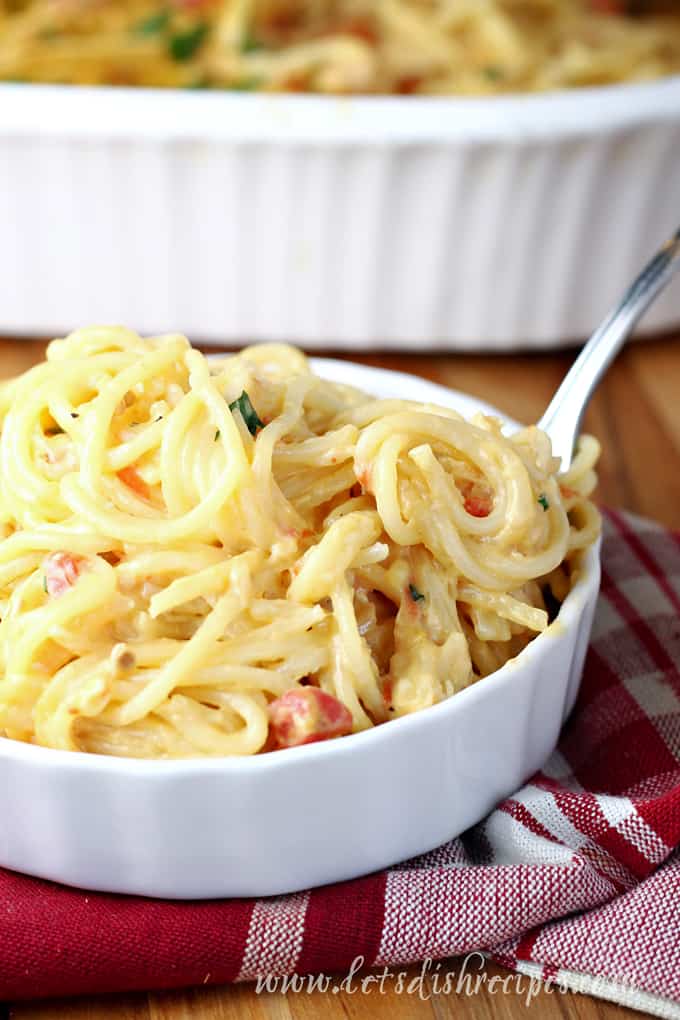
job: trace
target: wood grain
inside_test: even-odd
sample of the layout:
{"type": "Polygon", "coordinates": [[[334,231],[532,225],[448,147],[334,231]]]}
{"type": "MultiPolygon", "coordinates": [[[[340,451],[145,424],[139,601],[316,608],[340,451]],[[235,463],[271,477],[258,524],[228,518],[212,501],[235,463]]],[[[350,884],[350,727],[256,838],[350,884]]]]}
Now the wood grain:
{"type": "MultiPolygon", "coordinates": [[[[438,994],[430,981],[419,983],[420,967],[406,968],[405,989],[414,981],[412,994],[396,994],[387,981],[382,995],[377,980],[363,995],[359,986],[353,991],[275,994],[257,994],[251,984],[181,991],[16,1004],[9,1007],[9,1016],[14,1020],[170,1020],[304,1020],[411,1020],[461,1020],[552,1020],[633,1020],[636,1014],[625,1008],[588,997],[558,991],[529,993],[528,980],[488,963],[483,970],[483,982],[469,984],[469,994],[462,985],[459,994],[438,994]]],[[[460,974],[460,961],[442,961],[440,974],[453,973],[454,979],[460,974]]]]}
{"type": "MultiPolygon", "coordinates": [[[[532,1016],[541,1020],[622,1020],[637,1014],[612,1004],[579,995],[542,992],[527,1005],[524,992],[517,990],[517,976],[511,976],[507,995],[499,987],[509,973],[489,964],[484,969],[485,980],[475,995],[436,995],[426,983],[430,998],[397,994],[387,981],[382,995],[375,983],[370,993],[256,994],[252,985],[158,993],[145,993],[54,1002],[8,1004],[5,1012],[15,1020],[189,1020],[319,1020],[413,1020],[451,1020],[462,1017],[478,1020],[515,1020],[532,1016]]],[[[680,335],[631,345],[618,359],[592,401],[584,426],[602,442],[599,497],[602,503],[654,517],[666,525],[680,529],[680,335]]],[[[368,355],[354,358],[361,362],[412,373],[481,397],[521,422],[537,421],[574,357],[574,351],[521,356],[423,355],[368,355]]],[[[44,355],[44,342],[0,340],[0,377],[11,376],[29,367],[44,355]]],[[[457,973],[461,961],[444,961],[442,970],[457,973]]],[[[408,968],[409,980],[418,977],[419,967],[408,968]]]]}

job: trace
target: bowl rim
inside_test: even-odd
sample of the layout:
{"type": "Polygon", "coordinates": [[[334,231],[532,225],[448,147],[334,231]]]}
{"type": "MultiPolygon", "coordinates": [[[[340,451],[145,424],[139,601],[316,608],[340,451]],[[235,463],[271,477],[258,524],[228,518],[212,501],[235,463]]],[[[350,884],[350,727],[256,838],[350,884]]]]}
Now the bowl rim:
{"type": "Polygon", "coordinates": [[[545,92],[478,96],[331,96],[166,89],[139,87],[64,85],[0,82],[0,133],[21,137],[122,138],[149,141],[260,143],[304,143],[312,146],[362,144],[374,147],[390,144],[528,143],[534,141],[599,137],[603,131],[623,131],[646,125],[680,121],[680,73],[649,82],[634,82],[545,92]]]}
{"type": "MultiPolygon", "coordinates": [[[[239,757],[160,759],[137,759],[50,748],[0,737],[0,763],[9,759],[40,765],[93,772],[120,773],[158,781],[186,775],[227,773],[235,776],[269,769],[296,768],[299,762],[311,764],[363,749],[369,751],[394,734],[406,736],[416,728],[428,725],[428,721],[465,710],[465,706],[477,699],[491,696],[494,690],[512,680],[518,669],[535,670],[547,649],[547,642],[560,637],[570,638],[574,647],[583,612],[599,586],[599,554],[601,538],[585,551],[577,579],[561,606],[557,618],[515,657],[483,680],[434,705],[367,730],[340,738],[286,749],[284,753],[275,752],[239,757]]],[[[313,369],[321,374],[325,371],[334,379],[348,377],[369,382],[381,380],[386,384],[418,385],[419,394],[430,394],[432,402],[446,400],[451,407],[457,399],[464,408],[475,409],[498,416],[510,430],[520,427],[514,420],[483,400],[415,375],[359,364],[349,360],[310,358],[313,369]]]]}

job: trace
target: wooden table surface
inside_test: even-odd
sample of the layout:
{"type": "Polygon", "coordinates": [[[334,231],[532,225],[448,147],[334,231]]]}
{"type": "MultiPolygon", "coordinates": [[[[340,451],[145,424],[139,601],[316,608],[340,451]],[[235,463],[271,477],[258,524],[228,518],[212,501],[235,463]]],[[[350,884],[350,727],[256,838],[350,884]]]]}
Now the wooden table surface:
{"type": "MultiPolygon", "coordinates": [[[[286,1020],[290,1017],[313,1020],[323,1014],[324,1020],[409,1020],[414,1016],[429,1018],[468,1017],[481,1020],[492,1017],[513,1020],[529,1016],[547,1020],[617,1020],[636,1015],[632,1011],[588,997],[571,994],[541,993],[527,1005],[526,992],[514,976],[503,994],[499,979],[508,973],[490,965],[476,995],[445,995],[419,996],[397,995],[387,982],[384,995],[375,990],[370,994],[257,994],[251,985],[161,993],[148,993],[64,1001],[5,1004],[5,1015],[20,1020],[45,1020],[61,1016],[66,1020],[211,1020],[286,1020]],[[489,980],[497,975],[495,987],[489,980]]],[[[626,348],[593,399],[584,427],[602,442],[599,498],[604,503],[638,512],[680,529],[680,339],[680,335],[640,342],[626,348]]],[[[374,365],[411,372],[484,398],[520,421],[536,421],[574,357],[574,351],[526,356],[415,355],[371,355],[354,359],[374,365]]],[[[45,345],[38,341],[0,340],[0,376],[14,375],[41,358],[45,345]]],[[[446,961],[442,968],[459,973],[461,961],[446,961]]],[[[408,973],[417,977],[420,968],[414,966],[408,973]]]]}

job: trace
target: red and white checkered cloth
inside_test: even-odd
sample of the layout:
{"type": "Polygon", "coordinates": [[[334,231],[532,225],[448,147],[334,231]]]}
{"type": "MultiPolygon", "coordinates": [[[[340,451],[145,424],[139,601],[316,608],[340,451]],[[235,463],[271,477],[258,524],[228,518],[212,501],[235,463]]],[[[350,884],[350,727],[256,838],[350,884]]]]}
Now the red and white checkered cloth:
{"type": "Polygon", "coordinates": [[[382,873],[306,893],[255,901],[163,902],[80,892],[0,871],[0,999],[219,983],[277,974],[346,973],[358,956],[380,967],[483,950],[502,964],[665,1017],[680,1017],[680,539],[655,524],[609,512],[605,524],[603,589],[581,692],[558,748],[541,772],[477,826],[448,845],[382,873]]]}

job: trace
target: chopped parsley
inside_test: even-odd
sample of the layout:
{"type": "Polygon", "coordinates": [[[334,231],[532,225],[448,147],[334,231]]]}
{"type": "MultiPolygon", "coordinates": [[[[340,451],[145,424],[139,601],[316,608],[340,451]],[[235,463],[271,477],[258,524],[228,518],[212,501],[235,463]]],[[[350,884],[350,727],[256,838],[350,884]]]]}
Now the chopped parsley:
{"type": "Polygon", "coordinates": [[[208,33],[208,25],[203,22],[186,31],[177,33],[171,36],[169,42],[169,51],[171,56],[175,61],[184,62],[189,60],[194,57],[203,44],[208,33]]]}
{"type": "Polygon", "coordinates": [[[495,82],[503,79],[504,75],[503,69],[495,65],[491,65],[484,68],[483,71],[484,76],[490,81],[495,82]]]}
{"type": "Polygon", "coordinates": [[[133,27],[133,34],[140,36],[149,36],[159,34],[163,32],[169,27],[170,18],[169,11],[162,10],[149,16],[136,23],[133,27]]]}
{"type": "Polygon", "coordinates": [[[219,429],[217,431],[216,429],[214,440],[216,442],[219,440],[221,433],[219,429]]]}
{"type": "Polygon", "coordinates": [[[252,77],[250,78],[243,78],[237,79],[230,83],[226,88],[227,90],[236,91],[254,91],[261,87],[262,79],[252,77]]]}
{"type": "Polygon", "coordinates": [[[246,33],[242,39],[240,48],[242,53],[247,54],[262,49],[262,45],[252,33],[246,33]]]}
{"type": "Polygon", "coordinates": [[[48,587],[47,576],[45,573],[43,576],[43,584],[42,584],[44,592],[49,595],[48,587]]]}
{"type": "Polygon", "coordinates": [[[425,600],[425,595],[418,590],[411,582],[409,585],[409,593],[413,602],[417,603],[417,602],[425,600]]]}
{"type": "Polygon", "coordinates": [[[244,390],[238,399],[229,404],[229,407],[232,412],[238,410],[242,417],[245,424],[252,436],[256,436],[257,432],[264,427],[264,423],[260,419],[251,402],[248,393],[244,390]]]}
{"type": "Polygon", "coordinates": [[[546,496],[542,493],[538,498],[538,502],[542,507],[544,511],[548,510],[550,505],[548,500],[546,496]]]}

